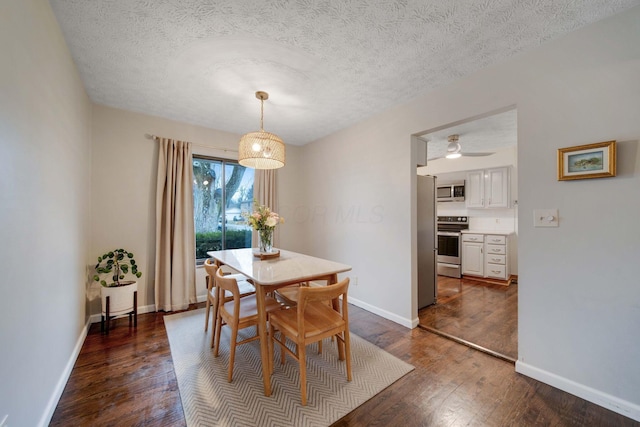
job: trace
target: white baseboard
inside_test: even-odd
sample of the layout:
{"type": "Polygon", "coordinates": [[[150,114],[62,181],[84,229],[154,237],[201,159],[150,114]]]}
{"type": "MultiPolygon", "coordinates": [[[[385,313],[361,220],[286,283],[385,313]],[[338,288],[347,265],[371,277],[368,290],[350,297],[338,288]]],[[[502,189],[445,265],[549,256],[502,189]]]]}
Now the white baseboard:
{"type": "Polygon", "coordinates": [[[640,405],[619,398],[568,379],[535,367],[517,360],[515,368],[517,372],[574,395],[593,403],[637,421],[640,421],[640,405]]]}
{"type": "Polygon", "coordinates": [[[400,317],[395,314],[371,305],[350,296],[349,295],[348,301],[354,305],[359,307],[365,310],[375,314],[411,329],[417,327],[418,323],[417,318],[413,321],[407,318],[400,317]]]}
{"type": "Polygon", "coordinates": [[[59,400],[70,377],[72,371],[89,331],[90,319],[83,328],[78,338],[71,355],[64,369],[48,402],[44,412],[37,426],[45,427],[49,425],[59,401],[59,400]]]}

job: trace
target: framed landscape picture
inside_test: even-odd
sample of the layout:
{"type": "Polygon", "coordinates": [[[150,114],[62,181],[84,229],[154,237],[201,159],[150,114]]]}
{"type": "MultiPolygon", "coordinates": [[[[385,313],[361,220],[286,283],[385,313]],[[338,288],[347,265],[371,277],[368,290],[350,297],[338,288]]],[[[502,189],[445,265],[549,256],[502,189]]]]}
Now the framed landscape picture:
{"type": "Polygon", "coordinates": [[[597,178],[612,177],[616,176],[616,141],[607,141],[598,143],[571,147],[558,149],[558,180],[571,180],[591,178],[597,178]]]}

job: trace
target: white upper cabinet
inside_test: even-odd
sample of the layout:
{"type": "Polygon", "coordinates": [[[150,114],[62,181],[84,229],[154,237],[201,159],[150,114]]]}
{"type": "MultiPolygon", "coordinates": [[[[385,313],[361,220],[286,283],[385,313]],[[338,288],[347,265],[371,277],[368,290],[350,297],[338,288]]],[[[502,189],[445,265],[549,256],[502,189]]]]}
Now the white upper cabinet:
{"type": "Polygon", "coordinates": [[[467,208],[507,208],[510,206],[509,197],[509,167],[500,167],[491,169],[472,171],[468,172],[466,177],[465,200],[467,208]]]}
{"type": "Polygon", "coordinates": [[[478,171],[467,172],[465,186],[465,201],[468,208],[484,208],[484,171],[480,170],[478,171]]]}

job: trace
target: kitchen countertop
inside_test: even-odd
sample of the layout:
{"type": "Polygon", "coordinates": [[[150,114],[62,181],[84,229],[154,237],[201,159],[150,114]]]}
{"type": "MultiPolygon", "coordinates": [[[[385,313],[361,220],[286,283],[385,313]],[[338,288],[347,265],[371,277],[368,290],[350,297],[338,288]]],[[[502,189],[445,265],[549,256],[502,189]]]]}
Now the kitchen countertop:
{"type": "Polygon", "coordinates": [[[461,233],[466,234],[474,234],[495,235],[503,235],[507,236],[515,233],[513,232],[515,231],[503,230],[496,230],[476,229],[465,229],[467,230],[462,230],[461,233]]]}

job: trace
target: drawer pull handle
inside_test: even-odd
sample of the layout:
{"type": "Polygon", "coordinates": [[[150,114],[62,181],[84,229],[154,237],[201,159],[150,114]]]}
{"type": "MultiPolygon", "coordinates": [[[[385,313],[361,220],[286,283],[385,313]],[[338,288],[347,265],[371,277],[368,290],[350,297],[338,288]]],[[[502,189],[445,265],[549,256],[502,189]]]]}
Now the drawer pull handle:
{"type": "Polygon", "coordinates": [[[492,271],[494,274],[498,274],[502,271],[498,270],[493,270],[492,271]]]}
{"type": "Polygon", "coordinates": [[[500,249],[494,249],[496,248],[492,249],[493,252],[500,252],[500,249]]]}

